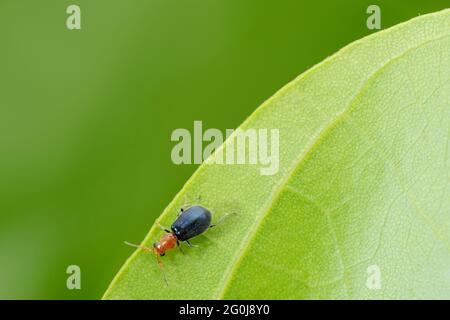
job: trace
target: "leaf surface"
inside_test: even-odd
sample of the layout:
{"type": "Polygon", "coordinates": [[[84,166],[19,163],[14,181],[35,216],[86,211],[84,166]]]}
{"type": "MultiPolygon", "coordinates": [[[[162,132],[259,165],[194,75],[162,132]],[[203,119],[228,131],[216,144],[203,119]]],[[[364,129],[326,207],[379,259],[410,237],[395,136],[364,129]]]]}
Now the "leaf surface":
{"type": "MultiPolygon", "coordinates": [[[[185,256],[174,250],[163,257],[169,286],[165,286],[153,256],[138,250],[125,263],[105,294],[104,299],[299,299],[334,298],[450,298],[450,154],[450,9],[419,17],[353,43],[301,75],[283,88],[261,106],[242,124],[241,129],[258,128],[280,129],[280,166],[277,174],[270,176],[261,175],[259,165],[220,165],[205,164],[200,167],[158,219],[162,225],[170,226],[186,196],[191,199],[202,196],[201,204],[212,210],[215,219],[229,212],[237,212],[217,227],[191,241],[200,247],[186,249],[185,256]]],[[[161,236],[161,230],[153,225],[143,243],[149,246],[161,236]]],[[[223,148],[231,143],[229,138],[223,148]]]]}

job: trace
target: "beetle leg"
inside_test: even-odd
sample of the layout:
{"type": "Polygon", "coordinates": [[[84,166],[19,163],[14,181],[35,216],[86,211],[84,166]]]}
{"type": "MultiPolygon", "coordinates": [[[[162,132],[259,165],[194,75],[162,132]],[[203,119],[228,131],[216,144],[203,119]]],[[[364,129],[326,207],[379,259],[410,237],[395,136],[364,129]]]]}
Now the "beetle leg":
{"type": "MultiPolygon", "coordinates": [[[[180,208],[180,212],[177,213],[177,217],[178,217],[187,209],[192,206],[192,205],[189,200],[186,194],[185,193],[183,197],[184,199],[184,203],[182,207],[180,208]]],[[[202,197],[200,195],[196,198],[196,199],[198,205],[201,201],[202,197]]]]}
{"type": "Polygon", "coordinates": [[[198,245],[194,245],[189,242],[189,240],[186,240],[186,244],[187,243],[189,247],[200,247],[198,245]]]}
{"type": "Polygon", "coordinates": [[[181,207],[179,212],[177,214],[177,218],[185,211],[184,207],[181,207]]]}
{"type": "Polygon", "coordinates": [[[186,209],[190,207],[190,206],[187,195],[186,194],[183,196],[184,202],[184,203],[182,207],[181,207],[179,212],[177,213],[177,217],[179,217],[186,209]]]}
{"type": "Polygon", "coordinates": [[[171,233],[172,232],[168,229],[164,227],[158,222],[156,222],[156,225],[161,228],[161,229],[167,233],[171,233]]]}
{"type": "Polygon", "coordinates": [[[166,286],[168,286],[168,282],[166,276],[166,275],[163,268],[163,262],[161,260],[159,255],[158,254],[154,255],[156,256],[157,263],[163,275],[163,278],[166,286]]]}
{"type": "Polygon", "coordinates": [[[182,213],[186,212],[184,211],[190,207],[190,205],[186,204],[184,205],[180,208],[180,210],[177,214],[177,219],[182,213]]]}
{"type": "Polygon", "coordinates": [[[181,253],[184,254],[184,250],[183,250],[181,245],[179,241],[177,239],[177,245],[180,250],[181,253]]]}
{"type": "Polygon", "coordinates": [[[212,228],[222,223],[225,219],[229,217],[231,215],[236,213],[229,213],[227,214],[226,214],[219,218],[216,223],[210,225],[209,228],[212,228]]]}

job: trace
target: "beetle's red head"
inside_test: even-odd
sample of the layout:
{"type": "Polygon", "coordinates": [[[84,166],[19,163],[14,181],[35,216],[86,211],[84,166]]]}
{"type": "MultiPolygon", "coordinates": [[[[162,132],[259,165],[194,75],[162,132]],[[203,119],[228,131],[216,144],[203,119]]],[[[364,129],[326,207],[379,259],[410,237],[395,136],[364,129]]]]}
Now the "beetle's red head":
{"type": "Polygon", "coordinates": [[[156,242],[152,244],[154,245],[153,246],[155,253],[159,255],[160,256],[164,256],[165,254],[166,249],[164,247],[160,242],[156,242]]]}

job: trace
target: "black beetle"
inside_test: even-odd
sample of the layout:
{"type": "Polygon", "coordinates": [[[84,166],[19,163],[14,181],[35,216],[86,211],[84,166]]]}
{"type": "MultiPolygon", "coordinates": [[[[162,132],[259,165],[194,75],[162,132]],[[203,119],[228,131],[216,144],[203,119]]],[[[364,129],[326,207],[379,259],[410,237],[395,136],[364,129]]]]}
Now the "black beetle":
{"type": "MultiPolygon", "coordinates": [[[[215,226],[217,224],[211,224],[212,216],[211,212],[205,207],[199,205],[195,205],[187,208],[186,210],[182,209],[174,223],[171,226],[171,230],[164,228],[158,224],[166,233],[161,236],[159,241],[155,242],[151,248],[146,246],[133,244],[125,242],[128,245],[136,247],[148,252],[153,252],[156,256],[159,265],[162,270],[163,265],[160,257],[165,255],[166,251],[175,247],[177,245],[182,253],[183,251],[180,245],[180,241],[185,241],[190,246],[192,246],[188,240],[203,233],[208,229],[215,226]]],[[[165,278],[166,283],[167,285],[167,280],[165,278]]]]}
{"type": "Polygon", "coordinates": [[[188,240],[196,236],[201,234],[214,225],[211,225],[211,218],[212,216],[210,211],[202,206],[197,205],[188,208],[187,210],[183,210],[171,227],[172,232],[176,237],[178,241],[186,241],[190,245],[188,240]]]}

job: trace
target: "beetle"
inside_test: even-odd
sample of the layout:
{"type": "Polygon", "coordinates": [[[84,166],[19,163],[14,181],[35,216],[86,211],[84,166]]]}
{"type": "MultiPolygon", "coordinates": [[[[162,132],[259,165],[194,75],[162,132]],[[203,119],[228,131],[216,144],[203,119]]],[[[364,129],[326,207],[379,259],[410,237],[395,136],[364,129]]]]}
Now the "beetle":
{"type": "MultiPolygon", "coordinates": [[[[162,235],[158,241],[153,243],[152,247],[143,246],[125,242],[125,244],[139,248],[147,252],[151,252],[155,254],[158,264],[162,270],[163,265],[160,257],[165,255],[166,251],[178,246],[183,254],[183,250],[179,242],[184,241],[191,247],[194,246],[188,241],[191,239],[203,233],[210,228],[216,226],[225,216],[217,222],[217,224],[211,224],[212,215],[209,209],[199,205],[193,205],[186,209],[182,208],[176,219],[169,229],[163,227],[157,223],[166,233],[162,235]]],[[[167,286],[167,281],[164,274],[164,279],[167,286]]]]}
{"type": "Polygon", "coordinates": [[[188,240],[203,233],[208,229],[216,225],[211,224],[212,214],[208,209],[199,205],[189,207],[185,210],[182,208],[180,213],[174,223],[171,225],[170,230],[163,228],[166,234],[162,235],[159,241],[154,243],[153,246],[155,252],[159,256],[164,256],[166,251],[173,248],[177,245],[180,249],[181,252],[183,252],[180,245],[180,241],[185,241],[189,246],[193,246],[188,240]]]}

